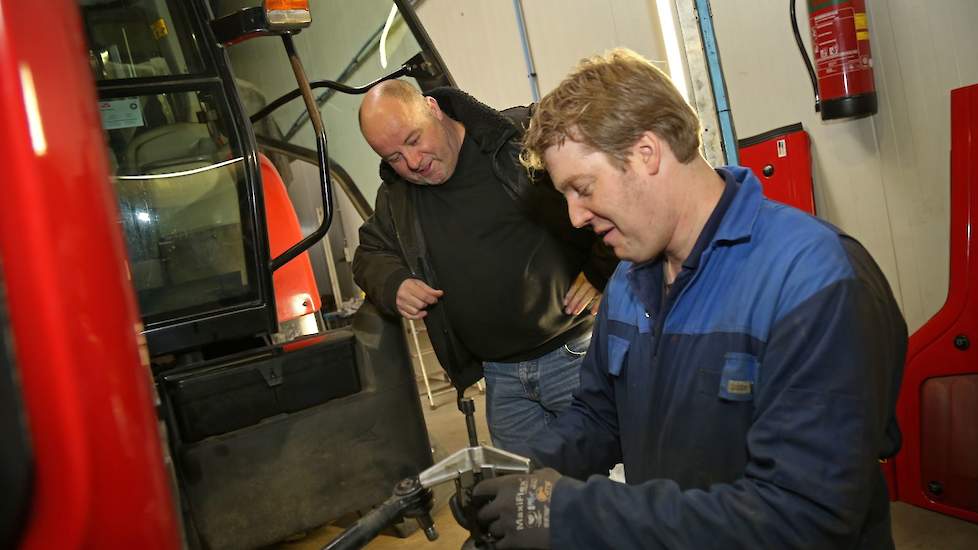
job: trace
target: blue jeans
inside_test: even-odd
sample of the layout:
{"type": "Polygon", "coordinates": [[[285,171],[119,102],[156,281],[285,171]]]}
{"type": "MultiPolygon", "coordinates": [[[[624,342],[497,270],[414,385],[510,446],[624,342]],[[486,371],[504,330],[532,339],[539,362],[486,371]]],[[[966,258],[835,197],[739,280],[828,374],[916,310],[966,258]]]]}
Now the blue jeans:
{"type": "Polygon", "coordinates": [[[518,449],[536,432],[548,426],[555,417],[571,403],[573,394],[580,386],[580,367],[588,348],[591,336],[588,334],[536,359],[514,363],[484,362],[483,366],[487,389],[486,406],[487,421],[493,445],[504,450],[518,449]]]}

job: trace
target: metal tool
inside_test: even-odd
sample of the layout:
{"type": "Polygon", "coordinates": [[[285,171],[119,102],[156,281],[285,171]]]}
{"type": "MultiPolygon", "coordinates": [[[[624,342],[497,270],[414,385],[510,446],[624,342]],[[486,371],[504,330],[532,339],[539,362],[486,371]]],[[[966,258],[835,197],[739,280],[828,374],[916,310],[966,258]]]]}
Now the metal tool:
{"type": "Polygon", "coordinates": [[[429,540],[434,541],[438,536],[431,517],[432,501],[431,487],[454,480],[456,486],[456,496],[451,505],[456,520],[472,534],[463,547],[492,550],[492,539],[480,529],[474,517],[470,517],[472,490],[480,481],[500,475],[518,473],[529,473],[532,469],[530,459],[515,454],[478,443],[474,416],[475,406],[471,398],[459,398],[457,407],[465,414],[470,446],[456,452],[423,471],[418,476],[406,478],[398,483],[389,499],[359,520],[328,545],[324,550],[352,550],[361,548],[374,538],[385,528],[405,518],[415,518],[429,540]]]}

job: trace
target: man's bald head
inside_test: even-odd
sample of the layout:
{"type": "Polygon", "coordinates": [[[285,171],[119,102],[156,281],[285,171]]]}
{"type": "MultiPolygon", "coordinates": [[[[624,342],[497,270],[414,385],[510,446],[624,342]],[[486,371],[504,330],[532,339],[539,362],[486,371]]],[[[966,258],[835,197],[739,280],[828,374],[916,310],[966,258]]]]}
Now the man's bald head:
{"type": "Polygon", "coordinates": [[[359,121],[362,132],[365,118],[370,117],[381,111],[388,111],[392,108],[399,107],[407,111],[422,111],[425,106],[425,99],[419,90],[404,81],[398,80],[387,80],[376,85],[367,92],[361,104],[359,111],[359,121]]]}
{"type": "Polygon", "coordinates": [[[454,172],[465,131],[462,125],[445,115],[435,99],[423,95],[406,81],[390,80],[376,85],[364,97],[359,110],[359,120],[361,132],[368,143],[397,173],[410,182],[425,185],[437,185],[445,182],[454,172]]]}

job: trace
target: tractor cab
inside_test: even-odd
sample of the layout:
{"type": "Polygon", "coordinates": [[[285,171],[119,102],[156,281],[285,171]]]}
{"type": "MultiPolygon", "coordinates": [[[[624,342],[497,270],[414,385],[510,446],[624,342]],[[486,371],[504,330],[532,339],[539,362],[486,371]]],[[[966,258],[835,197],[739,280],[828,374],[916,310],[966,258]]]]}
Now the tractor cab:
{"type": "MultiPolygon", "coordinates": [[[[77,0],[116,199],[128,257],[127,266],[139,307],[183,521],[191,548],[249,548],[263,546],[383,501],[396,481],[432,465],[432,456],[401,324],[378,315],[366,302],[338,329],[323,318],[356,301],[348,268],[322,244],[345,229],[338,219],[369,215],[369,205],[341,163],[330,157],[326,135],[336,151],[367,147],[349,123],[332,124],[330,97],[364,92],[334,81],[308,82],[300,55],[302,33],[313,18],[367,18],[359,3],[324,6],[310,13],[308,2],[272,1],[243,7],[240,3],[166,0],[77,0]],[[237,71],[236,58],[244,74],[257,70],[254,61],[279,78],[284,96],[277,101],[237,71]],[[345,203],[356,208],[338,213],[333,188],[336,179],[345,203]],[[289,136],[281,129],[287,117],[297,117],[289,136]]],[[[400,12],[387,4],[380,19],[358,29],[398,21],[398,45],[414,59],[393,76],[416,74],[428,85],[448,82],[434,51],[420,46],[400,12]]],[[[379,38],[371,33],[337,38],[336,49],[343,52],[379,38]]],[[[303,51],[306,58],[318,58],[319,52],[303,51]]],[[[341,233],[340,249],[351,246],[341,233]]]]}

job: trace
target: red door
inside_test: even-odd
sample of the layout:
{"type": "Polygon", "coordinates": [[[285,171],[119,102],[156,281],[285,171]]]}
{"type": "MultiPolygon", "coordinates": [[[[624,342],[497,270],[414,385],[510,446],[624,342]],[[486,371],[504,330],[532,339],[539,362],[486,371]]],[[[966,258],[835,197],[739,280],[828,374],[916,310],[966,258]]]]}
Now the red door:
{"type": "Polygon", "coordinates": [[[978,288],[972,289],[978,282],[978,239],[972,238],[972,225],[978,215],[978,84],[951,91],[951,171],[950,281],[947,301],[939,312],[911,336],[906,367],[898,407],[898,416],[904,437],[902,449],[893,462],[896,475],[895,497],[899,500],[978,523],[978,354],[978,288]]]}

